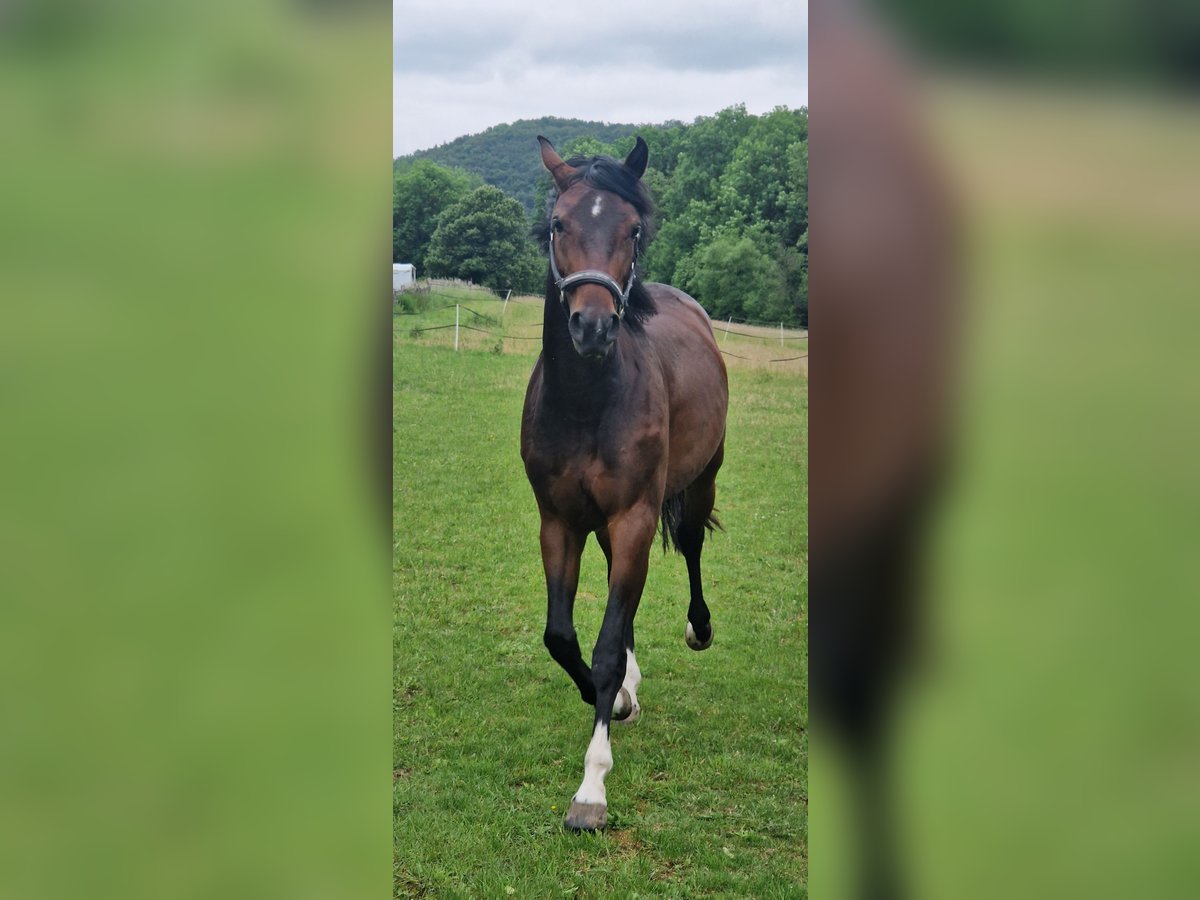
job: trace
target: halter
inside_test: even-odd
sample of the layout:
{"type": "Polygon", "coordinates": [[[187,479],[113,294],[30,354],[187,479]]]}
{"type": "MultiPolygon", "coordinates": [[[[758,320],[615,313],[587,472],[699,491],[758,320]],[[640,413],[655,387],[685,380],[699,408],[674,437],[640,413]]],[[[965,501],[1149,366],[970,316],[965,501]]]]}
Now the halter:
{"type": "Polygon", "coordinates": [[[555,260],[554,231],[551,227],[549,239],[549,257],[551,273],[560,292],[560,299],[565,311],[567,307],[566,291],[580,284],[589,283],[598,284],[605,287],[613,294],[618,318],[622,320],[636,276],[637,247],[636,243],[628,281],[623,290],[618,282],[606,273],[598,270],[583,270],[564,277],[560,273],[555,260]]]}

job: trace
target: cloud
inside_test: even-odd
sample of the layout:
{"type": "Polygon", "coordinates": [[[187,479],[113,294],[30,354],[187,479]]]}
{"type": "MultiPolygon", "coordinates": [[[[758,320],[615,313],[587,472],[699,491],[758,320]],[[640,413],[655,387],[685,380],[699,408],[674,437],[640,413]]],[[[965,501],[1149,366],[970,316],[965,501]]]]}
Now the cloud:
{"type": "Polygon", "coordinates": [[[551,7],[531,12],[529,5],[503,0],[465,10],[460,2],[406,1],[393,17],[394,149],[398,154],[430,146],[506,121],[552,115],[625,122],[687,121],[741,101],[753,112],[764,112],[776,105],[800,106],[807,103],[807,0],[762,0],[733,4],[720,0],[663,0],[652,5],[640,0],[613,0],[595,9],[551,7]]]}

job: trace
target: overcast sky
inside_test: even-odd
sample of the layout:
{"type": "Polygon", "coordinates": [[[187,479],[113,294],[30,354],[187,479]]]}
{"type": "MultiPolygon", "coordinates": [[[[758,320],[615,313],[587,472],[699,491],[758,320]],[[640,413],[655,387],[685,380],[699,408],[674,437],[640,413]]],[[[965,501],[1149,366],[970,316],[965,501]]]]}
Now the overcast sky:
{"type": "Polygon", "coordinates": [[[636,124],[693,119],[742,101],[756,115],[781,104],[793,108],[807,104],[807,0],[594,0],[588,3],[526,3],[504,0],[393,0],[393,155],[424,149],[515,119],[554,116],[636,124]]]}

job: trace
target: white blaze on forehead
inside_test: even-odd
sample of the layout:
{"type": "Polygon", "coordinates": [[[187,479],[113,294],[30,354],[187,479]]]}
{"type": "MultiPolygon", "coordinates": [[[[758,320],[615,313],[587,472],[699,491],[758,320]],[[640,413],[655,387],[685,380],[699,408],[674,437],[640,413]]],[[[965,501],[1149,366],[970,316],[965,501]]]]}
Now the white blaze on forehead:
{"type": "Polygon", "coordinates": [[[592,217],[599,217],[602,209],[602,198],[600,194],[596,194],[595,196],[593,205],[591,211],[592,217]]]}

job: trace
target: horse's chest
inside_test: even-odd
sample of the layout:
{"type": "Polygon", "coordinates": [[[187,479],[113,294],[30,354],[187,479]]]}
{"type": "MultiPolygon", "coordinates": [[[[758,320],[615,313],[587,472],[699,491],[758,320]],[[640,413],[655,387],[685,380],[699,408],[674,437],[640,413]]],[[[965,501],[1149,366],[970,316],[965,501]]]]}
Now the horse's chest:
{"type": "Polygon", "coordinates": [[[574,462],[558,469],[557,474],[546,483],[545,496],[551,509],[561,515],[576,521],[586,521],[604,514],[616,492],[614,488],[617,483],[614,472],[595,460],[574,462]]]}
{"type": "Polygon", "coordinates": [[[663,441],[655,434],[628,432],[608,435],[585,432],[574,436],[560,433],[557,439],[546,442],[527,459],[527,468],[535,490],[543,504],[558,514],[579,521],[602,518],[647,492],[653,492],[665,455],[663,441]]]}

